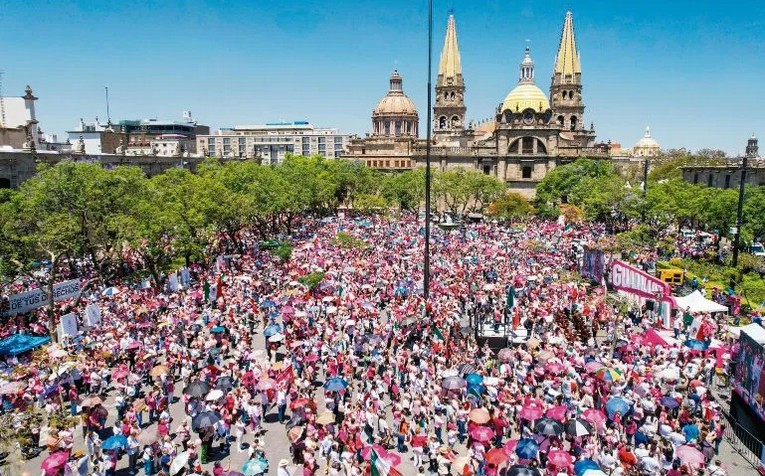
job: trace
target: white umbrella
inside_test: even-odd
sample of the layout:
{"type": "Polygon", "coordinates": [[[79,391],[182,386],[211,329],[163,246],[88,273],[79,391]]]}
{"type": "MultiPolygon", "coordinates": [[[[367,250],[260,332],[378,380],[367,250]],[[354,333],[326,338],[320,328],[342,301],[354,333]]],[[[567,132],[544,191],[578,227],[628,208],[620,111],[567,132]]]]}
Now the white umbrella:
{"type": "Polygon", "coordinates": [[[181,471],[187,464],[189,460],[189,451],[183,451],[185,452],[178,453],[173,460],[170,466],[170,474],[174,475],[181,471]]]}
{"type": "Polygon", "coordinates": [[[219,389],[214,389],[208,393],[205,399],[207,401],[215,401],[219,399],[223,396],[223,391],[219,389]]]}
{"type": "Polygon", "coordinates": [[[326,311],[328,314],[332,314],[336,312],[337,312],[337,307],[333,306],[328,306],[330,307],[327,307],[326,311]]]}
{"type": "Polygon", "coordinates": [[[344,326],[347,327],[351,327],[356,325],[356,321],[352,319],[348,319],[347,321],[346,319],[344,326]]]}
{"type": "Polygon", "coordinates": [[[665,380],[678,380],[680,376],[679,374],[679,370],[676,368],[666,368],[659,373],[659,377],[665,380]]]}
{"type": "Polygon", "coordinates": [[[279,342],[283,341],[285,337],[283,334],[279,334],[277,333],[268,338],[268,341],[271,342],[279,342]]]}
{"type": "Polygon", "coordinates": [[[332,296],[326,296],[321,300],[324,302],[330,302],[334,300],[334,297],[332,296]]]}

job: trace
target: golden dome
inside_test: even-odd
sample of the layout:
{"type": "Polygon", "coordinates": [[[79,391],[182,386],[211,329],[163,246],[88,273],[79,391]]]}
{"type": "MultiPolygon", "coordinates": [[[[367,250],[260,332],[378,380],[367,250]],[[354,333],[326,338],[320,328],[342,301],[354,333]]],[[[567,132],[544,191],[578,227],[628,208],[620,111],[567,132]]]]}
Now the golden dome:
{"type": "Polygon", "coordinates": [[[636,144],[634,148],[637,149],[661,149],[657,141],[651,137],[650,127],[646,127],[646,130],[644,135],[636,144]]]}
{"type": "Polygon", "coordinates": [[[514,113],[518,112],[522,112],[527,109],[532,109],[538,113],[550,109],[549,101],[545,93],[533,83],[529,82],[525,82],[517,85],[505,98],[502,105],[502,112],[509,110],[514,113]]]}
{"type": "Polygon", "coordinates": [[[390,79],[390,89],[386,95],[379,102],[373,112],[374,115],[417,115],[417,111],[413,101],[404,94],[402,86],[402,80],[400,74],[395,70],[390,79]]]}

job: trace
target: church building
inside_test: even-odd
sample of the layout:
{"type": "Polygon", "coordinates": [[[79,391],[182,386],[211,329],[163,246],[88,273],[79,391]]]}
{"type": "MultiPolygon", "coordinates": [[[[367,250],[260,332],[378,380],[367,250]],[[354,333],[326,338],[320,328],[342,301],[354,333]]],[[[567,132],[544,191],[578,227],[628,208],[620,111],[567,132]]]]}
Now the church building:
{"type": "MultiPolygon", "coordinates": [[[[609,147],[605,144],[596,144],[594,126],[586,127],[581,64],[574,31],[573,16],[569,11],[565,17],[548,95],[537,86],[534,61],[528,46],[520,62],[518,82],[496,108],[492,119],[477,124],[466,120],[466,84],[463,76],[454,15],[449,16],[439,63],[434,94],[431,153],[431,166],[440,171],[458,167],[478,170],[505,182],[510,190],[532,196],[536,186],[551,169],[581,157],[609,158],[609,147]]],[[[373,129],[367,137],[352,140],[349,149],[350,157],[364,161],[371,167],[386,170],[396,170],[425,165],[427,141],[417,138],[415,106],[403,92],[400,73],[394,71],[389,92],[380,102],[372,115],[373,129]]]]}

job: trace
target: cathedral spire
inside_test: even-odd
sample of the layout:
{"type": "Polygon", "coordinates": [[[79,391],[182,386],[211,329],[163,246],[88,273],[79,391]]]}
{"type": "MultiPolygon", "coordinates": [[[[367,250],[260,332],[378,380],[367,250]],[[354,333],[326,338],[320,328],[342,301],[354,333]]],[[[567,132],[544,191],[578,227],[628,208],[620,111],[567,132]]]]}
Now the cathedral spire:
{"type": "Polygon", "coordinates": [[[579,83],[578,79],[581,75],[581,68],[579,54],[576,45],[572,13],[569,10],[566,15],[562,31],[560,43],[558,52],[556,56],[554,68],[554,78],[560,76],[559,82],[563,83],[579,83]]]}
{"type": "Polygon", "coordinates": [[[462,81],[461,63],[456,31],[456,23],[453,14],[449,14],[446,33],[440,59],[438,77],[438,83],[445,84],[451,80],[452,85],[462,81]]]}

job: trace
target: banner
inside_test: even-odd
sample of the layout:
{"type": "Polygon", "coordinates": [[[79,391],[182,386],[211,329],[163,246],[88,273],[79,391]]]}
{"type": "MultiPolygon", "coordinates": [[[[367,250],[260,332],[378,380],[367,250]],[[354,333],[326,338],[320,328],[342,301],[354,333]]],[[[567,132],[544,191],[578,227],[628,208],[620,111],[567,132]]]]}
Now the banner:
{"type": "Polygon", "coordinates": [[[739,353],[737,357],[737,364],[734,372],[733,387],[735,391],[761,419],[765,421],[765,408],[763,407],[765,399],[765,353],[762,345],[749,336],[746,331],[742,331],[739,340],[739,353]]]}
{"type": "Polygon", "coordinates": [[[612,284],[617,290],[622,291],[642,297],[655,300],[658,293],[662,293],[664,298],[671,296],[671,290],[668,284],[658,278],[651,275],[639,269],[629,265],[621,261],[617,260],[613,262],[610,276],[612,284]]]}
{"type": "MultiPolygon", "coordinates": [[[[2,316],[8,317],[26,313],[30,311],[47,305],[49,301],[49,297],[43,289],[38,288],[22,293],[10,296],[7,301],[7,303],[3,303],[2,316]]],[[[77,297],[80,293],[80,284],[79,280],[75,279],[59,283],[53,285],[53,301],[58,301],[77,297]]]]}
{"type": "Polygon", "coordinates": [[[68,336],[72,337],[78,335],[78,323],[76,314],[70,313],[61,317],[59,325],[58,330],[59,341],[62,341],[64,336],[68,336]]]}
{"type": "Polygon", "coordinates": [[[179,288],[178,272],[169,275],[168,285],[171,292],[177,292],[179,288]]]}
{"type": "Polygon", "coordinates": [[[600,284],[603,280],[605,264],[604,253],[602,250],[592,249],[588,247],[584,247],[584,251],[580,273],[582,276],[600,284]]]}
{"type": "Polygon", "coordinates": [[[86,322],[88,326],[93,327],[99,325],[101,322],[101,315],[99,306],[94,303],[87,306],[85,310],[86,314],[86,322]]]}

